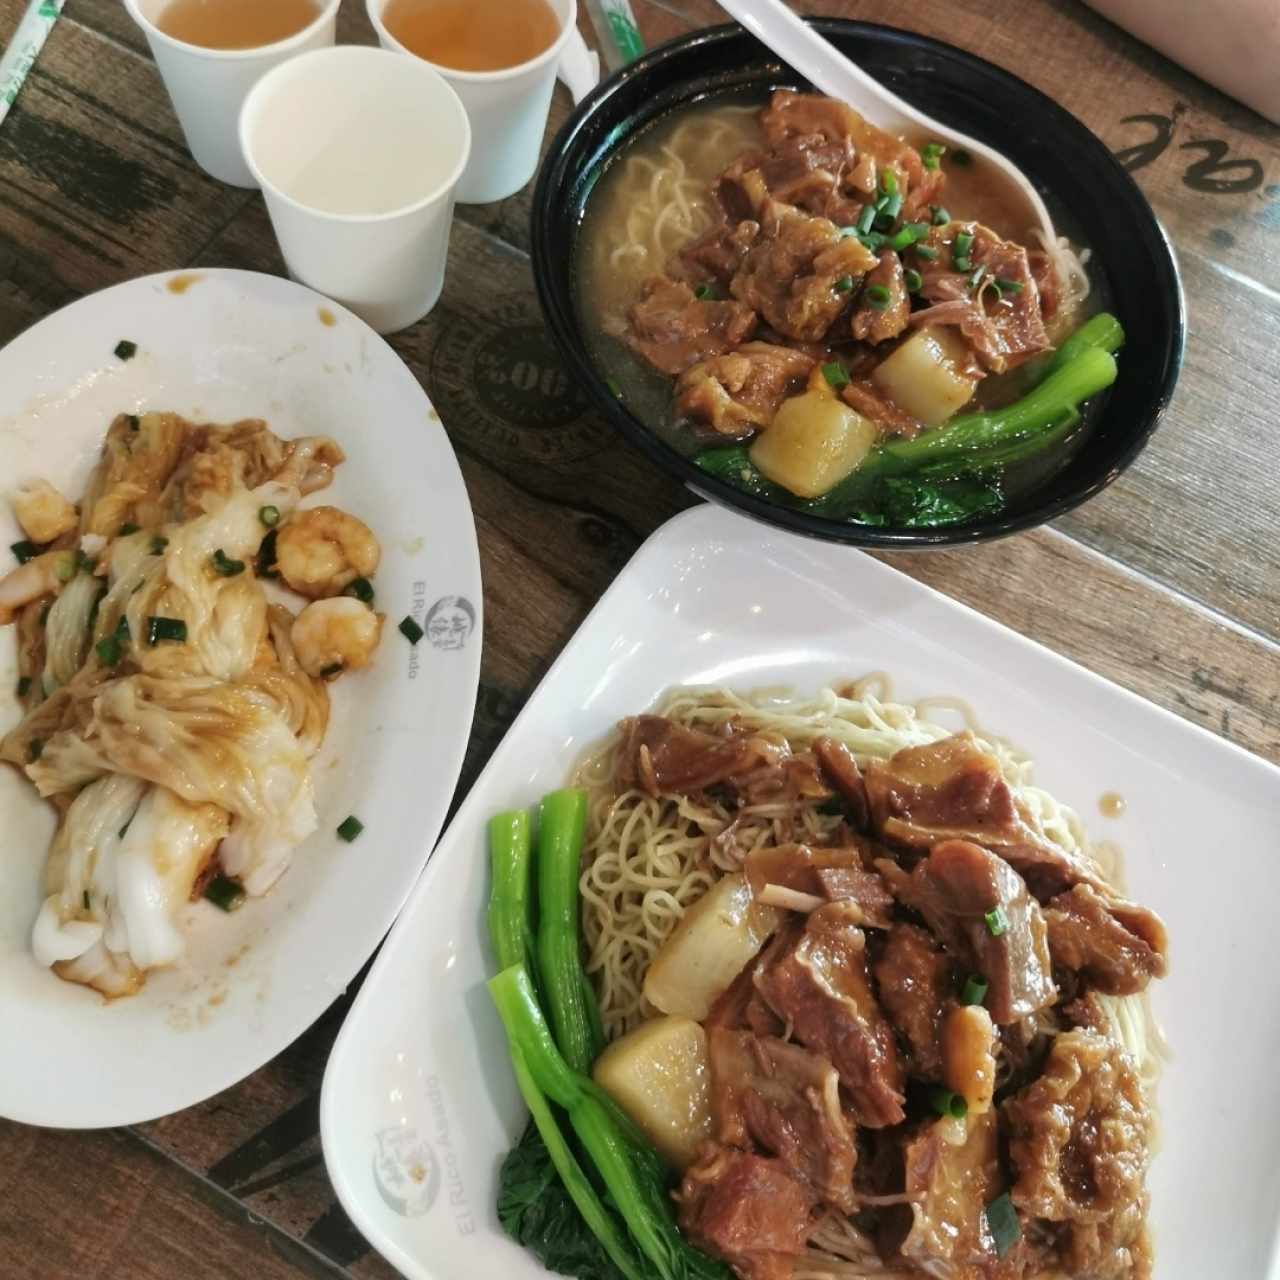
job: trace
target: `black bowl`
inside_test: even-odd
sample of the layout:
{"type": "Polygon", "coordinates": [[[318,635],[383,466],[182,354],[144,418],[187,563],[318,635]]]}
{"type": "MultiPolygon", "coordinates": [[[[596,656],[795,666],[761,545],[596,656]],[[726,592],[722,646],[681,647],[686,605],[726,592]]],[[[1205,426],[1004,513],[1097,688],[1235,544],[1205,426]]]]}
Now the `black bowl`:
{"type": "Polygon", "coordinates": [[[575,297],[575,242],[586,203],[605,166],[631,136],[671,109],[724,94],[811,87],[743,29],[732,25],[705,30],[659,47],[606,81],[581,103],[556,137],[535,190],[532,220],[532,268],[549,327],[571,370],[607,419],[655,462],[705,496],[774,525],[826,540],[893,548],[963,544],[997,537],[1049,521],[1098,493],[1135,458],[1159,422],[1171,396],[1183,354],[1185,318],[1181,286],[1171,246],[1141,191],[1093,133],[1037,89],[983,60],[932,39],[873,24],[821,19],[811,25],[871,74],[918,108],[1003,152],[1065,213],[1092,250],[1091,275],[1105,274],[1112,308],[1127,332],[1117,379],[1095,419],[1089,440],[1067,465],[996,515],[955,526],[914,529],[846,524],[770,503],[710,476],[670,447],[613,395],[588,353],[575,297]]]}

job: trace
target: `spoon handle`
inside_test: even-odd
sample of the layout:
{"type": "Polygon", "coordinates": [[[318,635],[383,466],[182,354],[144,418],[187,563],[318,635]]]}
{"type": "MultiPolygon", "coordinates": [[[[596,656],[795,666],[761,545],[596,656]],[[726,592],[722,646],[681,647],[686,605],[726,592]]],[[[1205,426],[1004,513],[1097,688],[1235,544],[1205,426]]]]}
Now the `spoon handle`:
{"type": "Polygon", "coordinates": [[[887,119],[891,111],[901,116],[901,124],[929,124],[928,119],[867,74],[809,26],[780,0],[720,0],[721,6],[742,26],[791,66],[801,70],[819,92],[846,102],[861,114],[882,127],[894,128],[896,122],[887,119]]]}

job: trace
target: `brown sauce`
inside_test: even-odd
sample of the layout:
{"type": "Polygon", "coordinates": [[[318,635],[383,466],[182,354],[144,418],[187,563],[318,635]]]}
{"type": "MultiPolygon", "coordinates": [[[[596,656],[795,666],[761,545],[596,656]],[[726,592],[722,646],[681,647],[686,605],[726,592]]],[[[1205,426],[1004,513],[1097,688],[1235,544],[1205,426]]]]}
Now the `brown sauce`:
{"type": "Polygon", "coordinates": [[[203,277],[197,273],[184,273],[171,277],[167,282],[166,287],[168,291],[176,295],[185,294],[191,286],[199,282],[203,277]]]}
{"type": "Polygon", "coordinates": [[[333,312],[329,309],[325,307],[320,307],[316,312],[321,323],[327,327],[333,327],[336,323],[336,318],[333,312]]]}
{"type": "Polygon", "coordinates": [[[1110,818],[1119,818],[1126,812],[1127,804],[1123,796],[1113,791],[1102,794],[1097,805],[1103,816],[1110,818]]]}

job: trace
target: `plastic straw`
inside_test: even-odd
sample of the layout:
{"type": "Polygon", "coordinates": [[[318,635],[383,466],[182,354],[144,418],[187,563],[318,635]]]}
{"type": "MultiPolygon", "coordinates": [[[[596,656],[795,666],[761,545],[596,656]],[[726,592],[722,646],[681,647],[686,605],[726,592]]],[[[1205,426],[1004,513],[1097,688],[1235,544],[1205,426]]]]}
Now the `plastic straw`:
{"type": "Polygon", "coordinates": [[[0,123],[5,118],[62,10],[65,0],[31,0],[12,39],[0,57],[0,123]]]}
{"type": "Polygon", "coordinates": [[[596,31],[605,61],[610,70],[615,70],[645,53],[645,46],[628,0],[587,0],[588,12],[596,31]]]}

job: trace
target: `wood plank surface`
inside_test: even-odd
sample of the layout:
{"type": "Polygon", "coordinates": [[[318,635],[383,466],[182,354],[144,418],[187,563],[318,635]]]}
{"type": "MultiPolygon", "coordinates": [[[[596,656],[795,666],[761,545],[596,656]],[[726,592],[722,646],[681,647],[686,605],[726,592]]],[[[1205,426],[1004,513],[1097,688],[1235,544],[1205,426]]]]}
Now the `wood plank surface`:
{"type": "MultiPolygon", "coordinates": [[[[950,41],[1019,74],[1073,111],[1126,161],[1176,244],[1192,315],[1186,364],[1170,415],[1136,465],[1102,496],[1049,528],[975,550],[882,557],[895,567],[1262,757],[1280,763],[1280,499],[1274,478],[1280,421],[1280,132],[1112,27],[1074,0],[800,0],[798,10],[888,23],[950,41]]],[[[477,520],[488,618],[477,715],[459,790],[461,795],[569,636],[650,531],[695,499],[623,445],[569,381],[541,322],[527,260],[530,190],[492,206],[458,208],[445,293],[433,315],[391,342],[434,398],[458,454],[477,520]],[[518,360],[539,368],[539,395],[514,396],[511,374],[518,360]]],[[[194,1108],[124,1133],[45,1133],[0,1121],[0,1278],[343,1276],[383,1280],[394,1275],[347,1221],[324,1174],[318,1134],[318,1093],[327,1054],[360,979],[313,1027],[255,1075],[194,1108]]],[[[119,0],[71,0],[0,134],[0,343],[80,294],[150,271],[194,265],[283,270],[260,196],[220,186],[194,168],[144,42],[119,0]]],[[[714,0],[632,0],[649,45],[722,19],[714,0]]],[[[361,2],[344,0],[339,29],[344,42],[373,40],[361,2]]],[[[0,0],[0,41],[15,27],[26,0],[0,0]]],[[[572,108],[557,89],[544,147],[572,108]]]]}

